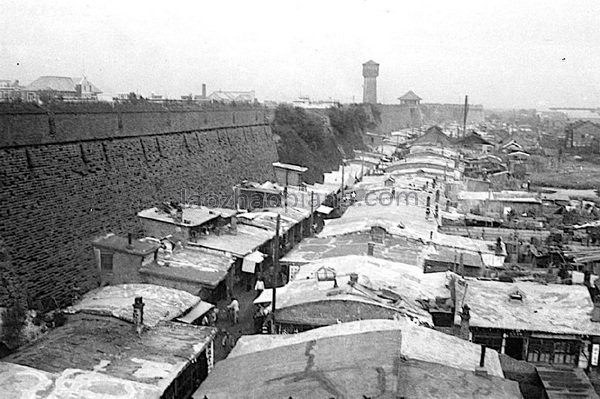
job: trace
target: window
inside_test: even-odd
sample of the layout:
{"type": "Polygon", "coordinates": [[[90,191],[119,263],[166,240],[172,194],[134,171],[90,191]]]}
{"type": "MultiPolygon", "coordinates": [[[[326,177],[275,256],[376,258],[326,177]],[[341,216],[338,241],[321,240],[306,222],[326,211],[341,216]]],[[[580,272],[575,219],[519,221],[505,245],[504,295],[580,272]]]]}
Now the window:
{"type": "Polygon", "coordinates": [[[578,353],[580,349],[580,345],[578,341],[544,339],[538,338],[531,338],[529,342],[527,361],[531,362],[561,364],[578,364],[578,353]]]}
{"type": "Polygon", "coordinates": [[[100,255],[100,267],[101,271],[112,271],[113,269],[113,257],[114,253],[112,252],[101,252],[100,255]]]}

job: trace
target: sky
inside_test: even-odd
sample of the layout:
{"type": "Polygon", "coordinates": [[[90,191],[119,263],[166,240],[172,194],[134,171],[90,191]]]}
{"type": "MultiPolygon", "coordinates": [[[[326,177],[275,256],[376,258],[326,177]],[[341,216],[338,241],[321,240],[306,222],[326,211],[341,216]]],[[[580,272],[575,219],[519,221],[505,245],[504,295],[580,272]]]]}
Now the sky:
{"type": "Polygon", "coordinates": [[[301,95],[317,100],[335,99],[344,102],[362,102],[362,63],[371,59],[381,64],[377,82],[379,102],[393,104],[408,90],[412,90],[427,102],[461,103],[468,94],[470,103],[482,104],[487,108],[545,108],[553,106],[600,107],[600,0],[494,1],[310,0],[263,0],[176,1],[0,0],[0,79],[17,79],[24,85],[43,75],[86,76],[108,96],[134,91],[143,95],[161,94],[173,99],[189,93],[199,94],[204,82],[209,93],[216,90],[255,91],[259,100],[292,101],[301,95]]]}

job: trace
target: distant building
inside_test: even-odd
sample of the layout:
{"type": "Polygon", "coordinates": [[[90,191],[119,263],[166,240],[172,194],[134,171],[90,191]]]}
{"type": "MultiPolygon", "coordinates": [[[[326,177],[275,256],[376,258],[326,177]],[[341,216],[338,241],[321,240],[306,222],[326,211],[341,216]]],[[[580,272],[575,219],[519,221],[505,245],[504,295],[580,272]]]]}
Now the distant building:
{"type": "Polygon", "coordinates": [[[22,98],[22,94],[21,94],[23,87],[19,85],[19,81],[17,80],[13,81],[9,80],[0,80],[0,102],[4,102],[11,101],[22,98]]]}
{"type": "Polygon", "coordinates": [[[422,98],[421,98],[412,91],[409,91],[402,96],[398,98],[400,100],[400,104],[403,105],[415,106],[419,105],[422,98]]]}
{"type": "Polygon", "coordinates": [[[379,64],[370,59],[369,61],[363,64],[363,75],[364,79],[363,94],[363,103],[377,104],[377,88],[376,79],[379,73],[379,64]]]}
{"type": "Polygon", "coordinates": [[[473,132],[459,139],[456,143],[458,147],[463,153],[474,154],[486,154],[492,152],[494,148],[494,144],[486,140],[480,135],[473,132]]]}
{"type": "Polygon", "coordinates": [[[57,76],[41,76],[23,89],[25,101],[38,101],[41,94],[45,94],[53,98],[57,98],[69,101],[94,100],[98,100],[98,94],[103,92],[89,81],[86,77],[76,78],[57,76]]]}
{"type": "Polygon", "coordinates": [[[236,102],[237,103],[253,103],[255,100],[255,91],[215,91],[207,97],[209,101],[228,103],[236,102]]]}
{"type": "Polygon", "coordinates": [[[565,114],[568,121],[572,122],[581,121],[585,121],[600,122],[600,110],[591,108],[549,108],[553,111],[559,111],[565,114]]]}
{"type": "Polygon", "coordinates": [[[600,123],[596,123],[589,121],[578,121],[567,125],[565,132],[565,148],[586,148],[597,152],[600,151],[600,123]]]}
{"type": "Polygon", "coordinates": [[[341,103],[337,100],[320,100],[314,101],[309,98],[311,97],[300,97],[296,100],[293,101],[293,106],[301,108],[325,109],[339,105],[341,103]]]}

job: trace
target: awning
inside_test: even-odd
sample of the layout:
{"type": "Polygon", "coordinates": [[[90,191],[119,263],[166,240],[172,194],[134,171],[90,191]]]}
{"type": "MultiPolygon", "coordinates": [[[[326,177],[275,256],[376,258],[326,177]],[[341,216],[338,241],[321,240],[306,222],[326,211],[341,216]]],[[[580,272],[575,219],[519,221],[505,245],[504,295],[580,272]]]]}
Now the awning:
{"type": "Polygon", "coordinates": [[[201,317],[211,309],[214,308],[214,305],[208,302],[200,301],[189,313],[182,317],[175,319],[178,321],[188,324],[192,324],[193,322],[201,317]]]}
{"type": "Polygon", "coordinates": [[[255,271],[256,264],[260,263],[264,260],[264,256],[261,252],[257,251],[255,251],[250,254],[245,256],[243,260],[242,266],[242,270],[243,272],[254,273],[255,271]]]}
{"type": "Polygon", "coordinates": [[[271,303],[272,301],[272,288],[267,288],[254,300],[253,304],[262,304],[271,303]]]}
{"type": "Polygon", "coordinates": [[[320,205],[316,210],[318,212],[326,215],[330,214],[333,210],[333,208],[324,205],[320,205]]]}

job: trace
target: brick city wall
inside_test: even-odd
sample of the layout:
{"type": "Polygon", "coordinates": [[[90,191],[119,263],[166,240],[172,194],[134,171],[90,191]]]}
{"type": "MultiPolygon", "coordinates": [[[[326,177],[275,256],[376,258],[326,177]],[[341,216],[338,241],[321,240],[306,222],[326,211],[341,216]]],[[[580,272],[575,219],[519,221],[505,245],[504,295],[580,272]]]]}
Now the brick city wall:
{"type": "Polygon", "coordinates": [[[180,201],[184,191],[198,193],[202,196],[231,194],[233,185],[245,179],[259,181],[274,178],[272,163],[277,160],[277,151],[267,119],[267,111],[261,108],[240,109],[235,107],[228,110],[136,112],[115,111],[82,113],[0,113],[0,238],[4,239],[15,271],[25,285],[31,304],[52,307],[55,302],[61,305],[68,303],[75,292],[83,293],[97,285],[98,277],[90,240],[108,232],[141,234],[141,225],[135,216],[139,210],[154,206],[163,201],[180,201]]]}
{"type": "MultiPolygon", "coordinates": [[[[378,104],[377,108],[380,112],[381,121],[376,130],[384,134],[406,128],[419,127],[423,125],[434,124],[441,124],[455,122],[462,126],[463,120],[464,105],[458,104],[432,104],[427,103],[416,106],[411,106],[396,104],[378,104]]],[[[470,105],[467,115],[467,119],[468,123],[476,123],[484,121],[484,115],[483,106],[479,105],[470,105]]]]}

